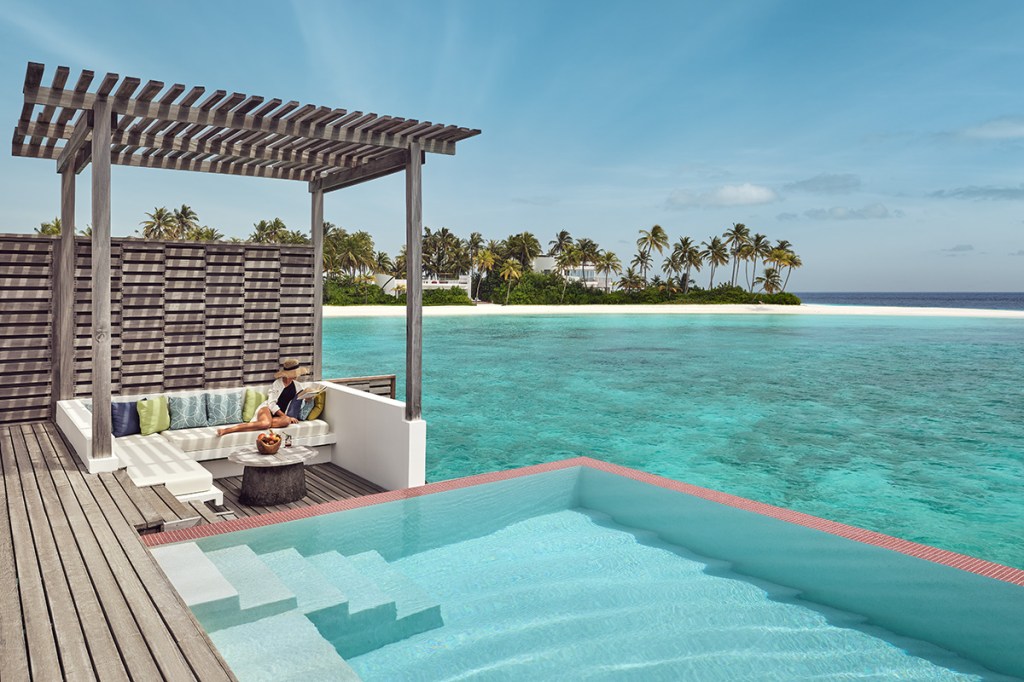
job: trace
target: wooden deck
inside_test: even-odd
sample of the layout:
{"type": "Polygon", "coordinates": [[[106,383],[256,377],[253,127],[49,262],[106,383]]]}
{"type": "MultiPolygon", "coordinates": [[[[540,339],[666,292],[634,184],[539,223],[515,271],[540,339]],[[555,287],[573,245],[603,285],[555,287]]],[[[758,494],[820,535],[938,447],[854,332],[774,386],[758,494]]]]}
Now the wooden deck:
{"type": "Polygon", "coordinates": [[[308,495],[298,502],[278,507],[255,508],[237,504],[240,476],[216,480],[226,495],[223,509],[200,504],[183,504],[161,487],[138,489],[123,472],[95,475],[85,473],[51,422],[0,427],[0,678],[4,681],[70,679],[128,680],[234,680],[234,676],[141,541],[138,533],[205,523],[380,492],[380,488],[329,463],[307,467],[308,495]]]}

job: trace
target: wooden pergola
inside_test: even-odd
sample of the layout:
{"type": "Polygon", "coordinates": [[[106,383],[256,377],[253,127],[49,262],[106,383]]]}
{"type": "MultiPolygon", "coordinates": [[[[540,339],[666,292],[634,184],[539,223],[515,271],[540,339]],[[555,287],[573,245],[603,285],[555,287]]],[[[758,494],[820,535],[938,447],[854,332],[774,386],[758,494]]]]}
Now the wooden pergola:
{"type": "Polygon", "coordinates": [[[110,164],[303,181],[311,194],[311,232],[314,255],[313,378],[322,379],[323,196],[329,192],[402,171],[406,172],[407,313],[406,420],[421,418],[422,300],[422,166],[427,152],[454,155],[457,142],[479,134],[479,130],[281,100],[175,84],[165,88],[165,83],[108,73],[97,81],[94,73],[84,69],[70,88],[70,68],[58,66],[48,87],[43,85],[44,65],[29,62],[24,83],[24,104],[13,138],[13,155],[54,160],[61,179],[61,213],[62,233],[55,259],[53,351],[55,399],[73,398],[73,341],[75,198],[75,177],[92,163],[92,348],[93,456],[106,456],[111,450],[111,339],[110,164]]]}

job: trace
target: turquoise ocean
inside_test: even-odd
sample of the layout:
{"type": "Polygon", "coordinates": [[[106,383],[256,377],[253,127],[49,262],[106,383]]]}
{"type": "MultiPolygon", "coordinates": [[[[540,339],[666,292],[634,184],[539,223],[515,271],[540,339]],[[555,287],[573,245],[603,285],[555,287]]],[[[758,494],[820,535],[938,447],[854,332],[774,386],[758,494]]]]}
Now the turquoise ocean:
{"type": "MultiPolygon", "coordinates": [[[[423,412],[428,424],[427,479],[433,481],[584,455],[1024,569],[1024,320],[938,317],[678,315],[509,316],[425,318],[423,412]]],[[[399,374],[399,399],[403,396],[405,321],[401,318],[330,318],[324,320],[324,375],[330,377],[399,374]]]]}

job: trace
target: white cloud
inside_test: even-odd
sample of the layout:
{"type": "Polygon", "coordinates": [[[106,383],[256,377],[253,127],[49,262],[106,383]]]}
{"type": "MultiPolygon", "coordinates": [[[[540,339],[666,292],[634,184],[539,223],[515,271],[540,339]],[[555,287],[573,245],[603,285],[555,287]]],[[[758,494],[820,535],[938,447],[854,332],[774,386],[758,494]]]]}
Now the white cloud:
{"type": "Polygon", "coordinates": [[[830,174],[822,173],[811,178],[790,183],[785,186],[785,190],[825,194],[849,193],[860,189],[862,184],[859,176],[854,174],[830,174]]]}
{"type": "Polygon", "coordinates": [[[892,217],[901,217],[904,212],[897,210],[890,211],[884,204],[876,203],[859,208],[842,207],[838,206],[827,209],[813,209],[803,212],[806,218],[814,220],[850,220],[873,219],[884,219],[892,217]]]}
{"type": "Polygon", "coordinates": [[[968,128],[962,133],[967,137],[996,140],[1024,138],[1024,117],[1004,117],[989,121],[973,127],[968,128]]]}
{"type": "Polygon", "coordinates": [[[667,201],[669,208],[682,209],[692,207],[711,207],[765,204],[778,200],[778,196],[774,190],[764,186],[747,183],[736,185],[723,185],[704,192],[696,192],[680,189],[672,193],[667,201]]]}

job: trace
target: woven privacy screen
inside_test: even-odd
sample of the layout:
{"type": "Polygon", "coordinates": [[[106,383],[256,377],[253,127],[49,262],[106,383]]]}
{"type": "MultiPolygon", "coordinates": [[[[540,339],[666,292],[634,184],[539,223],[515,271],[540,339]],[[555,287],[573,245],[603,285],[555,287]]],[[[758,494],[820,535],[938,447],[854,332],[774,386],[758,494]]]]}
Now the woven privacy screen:
{"type": "MultiPolygon", "coordinates": [[[[281,357],[296,357],[305,365],[312,363],[313,284],[311,278],[314,251],[308,246],[232,244],[206,244],[115,239],[111,243],[112,279],[112,391],[115,395],[181,389],[269,383],[281,357]]],[[[52,263],[56,239],[23,235],[1,235],[0,248],[0,383],[17,389],[0,398],[0,424],[46,419],[52,391],[52,263]]],[[[78,237],[76,247],[74,323],[75,395],[88,396],[91,390],[91,241],[78,237]]]]}

